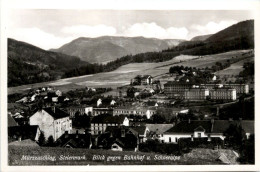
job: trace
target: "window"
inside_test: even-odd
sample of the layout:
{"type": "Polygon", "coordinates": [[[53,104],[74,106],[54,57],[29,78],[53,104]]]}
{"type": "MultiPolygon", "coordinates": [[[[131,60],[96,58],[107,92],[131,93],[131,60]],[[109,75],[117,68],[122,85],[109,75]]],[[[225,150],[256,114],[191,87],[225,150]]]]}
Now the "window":
{"type": "Polygon", "coordinates": [[[171,144],[171,137],[169,137],[169,141],[171,144]]]}
{"type": "Polygon", "coordinates": [[[175,141],[176,142],[178,142],[178,138],[176,136],[175,141]]]}

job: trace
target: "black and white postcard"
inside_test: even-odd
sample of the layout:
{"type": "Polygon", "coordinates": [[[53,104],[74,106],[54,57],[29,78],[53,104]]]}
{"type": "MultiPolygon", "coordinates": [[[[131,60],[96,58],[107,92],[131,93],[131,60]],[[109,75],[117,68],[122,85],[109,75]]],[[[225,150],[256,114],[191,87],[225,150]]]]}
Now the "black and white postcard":
{"type": "Polygon", "coordinates": [[[260,1],[248,1],[212,2],[213,7],[206,1],[155,1],[101,1],[38,1],[23,0],[2,1],[1,26],[1,166],[3,171],[33,171],[122,170],[126,171],[137,170],[161,171],[174,170],[260,170],[257,161],[257,133],[257,100],[257,69],[256,60],[258,43],[256,37],[260,5],[260,1]]]}

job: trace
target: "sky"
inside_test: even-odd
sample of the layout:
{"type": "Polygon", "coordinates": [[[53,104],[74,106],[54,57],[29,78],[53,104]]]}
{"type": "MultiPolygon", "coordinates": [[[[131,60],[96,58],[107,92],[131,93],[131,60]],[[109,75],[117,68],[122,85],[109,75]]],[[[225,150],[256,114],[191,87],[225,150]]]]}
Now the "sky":
{"type": "Polygon", "coordinates": [[[80,10],[58,9],[13,9],[8,12],[8,18],[7,37],[26,42],[47,50],[53,48],[57,48],[79,37],[89,37],[93,38],[101,36],[123,36],[130,37],[141,36],[149,38],[168,39],[182,39],[189,40],[195,36],[209,34],[213,34],[234,24],[244,20],[253,19],[253,15],[252,12],[244,10],[197,10],[141,10],[80,10]]]}

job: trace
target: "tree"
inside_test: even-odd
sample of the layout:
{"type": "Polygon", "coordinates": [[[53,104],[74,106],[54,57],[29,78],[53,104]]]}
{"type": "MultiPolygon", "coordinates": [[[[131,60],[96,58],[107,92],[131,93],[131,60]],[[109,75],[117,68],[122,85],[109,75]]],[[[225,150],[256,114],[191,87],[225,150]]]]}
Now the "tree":
{"type": "Polygon", "coordinates": [[[54,146],[54,139],[52,135],[50,137],[49,135],[47,142],[47,146],[52,147],[54,146]]]}
{"type": "Polygon", "coordinates": [[[45,136],[43,132],[42,131],[39,137],[38,142],[38,143],[40,146],[44,146],[46,141],[45,136]]]}

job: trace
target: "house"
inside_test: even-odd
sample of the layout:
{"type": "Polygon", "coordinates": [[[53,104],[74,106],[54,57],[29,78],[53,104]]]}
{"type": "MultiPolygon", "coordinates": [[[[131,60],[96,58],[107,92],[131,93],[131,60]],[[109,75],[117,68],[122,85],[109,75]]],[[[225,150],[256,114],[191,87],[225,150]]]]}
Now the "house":
{"type": "Polygon", "coordinates": [[[129,130],[137,136],[138,136],[139,142],[140,143],[146,142],[148,133],[149,133],[149,128],[145,126],[131,126],[130,125],[129,130]]]}
{"type": "Polygon", "coordinates": [[[135,85],[151,85],[152,83],[152,76],[150,75],[138,75],[133,79],[132,84],[135,85]]]}
{"type": "Polygon", "coordinates": [[[56,90],[55,93],[58,97],[62,96],[62,92],[60,90],[56,90]]]}
{"type": "Polygon", "coordinates": [[[29,124],[32,125],[38,125],[41,131],[42,132],[43,132],[46,139],[48,139],[51,135],[54,139],[54,141],[55,141],[68,130],[69,134],[72,129],[72,122],[69,117],[69,114],[63,111],[58,108],[54,107],[49,107],[51,108],[45,108],[37,110],[29,119],[29,124]]]}
{"type": "Polygon", "coordinates": [[[113,106],[117,103],[116,102],[115,100],[111,100],[110,105],[113,106]]]}
{"type": "Polygon", "coordinates": [[[91,134],[85,132],[85,134],[80,134],[77,132],[73,134],[70,134],[66,131],[62,136],[58,138],[54,144],[57,147],[74,148],[86,148],[90,149],[92,145],[91,138],[91,134]]]}
{"type": "Polygon", "coordinates": [[[138,142],[138,137],[133,131],[128,128],[130,127],[108,127],[106,131],[104,133],[97,137],[97,147],[105,149],[110,149],[114,151],[134,151],[138,150],[139,140],[138,142]]]}
{"type": "Polygon", "coordinates": [[[91,121],[91,133],[92,135],[96,135],[100,134],[104,132],[108,126],[129,126],[129,121],[127,117],[123,116],[113,116],[105,114],[101,114],[103,115],[95,116],[91,121]]]}
{"type": "Polygon", "coordinates": [[[164,135],[164,131],[165,132],[174,126],[174,124],[146,124],[146,126],[149,130],[149,133],[147,133],[151,139],[155,139],[160,141],[162,143],[166,142],[164,140],[163,133],[164,135]]]}
{"type": "Polygon", "coordinates": [[[25,125],[23,126],[14,126],[8,127],[8,141],[24,140],[29,139],[34,141],[38,141],[39,137],[41,133],[41,132],[38,126],[36,125],[25,125]]]}
{"type": "Polygon", "coordinates": [[[218,138],[222,140],[224,140],[225,139],[224,132],[229,128],[231,124],[236,124],[241,125],[241,126],[243,130],[247,130],[248,134],[246,135],[250,136],[254,130],[254,122],[247,122],[239,121],[219,120],[214,120],[212,119],[211,121],[207,120],[193,120],[183,121],[177,124],[173,127],[165,132],[163,137],[166,143],[178,143],[179,138],[189,138],[193,141],[193,138],[208,138],[210,141],[210,138],[218,138]]]}
{"type": "Polygon", "coordinates": [[[98,99],[97,103],[97,107],[99,107],[102,103],[102,99],[98,99]]]}

